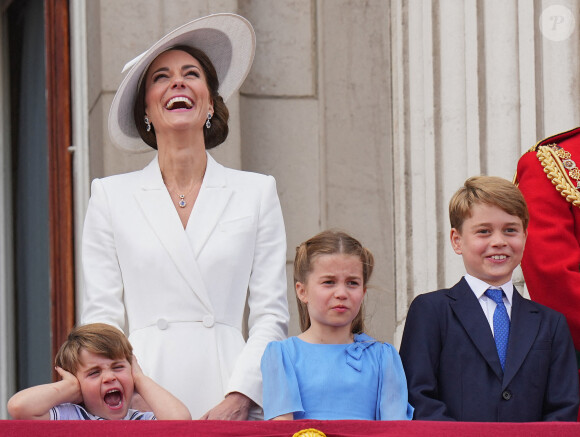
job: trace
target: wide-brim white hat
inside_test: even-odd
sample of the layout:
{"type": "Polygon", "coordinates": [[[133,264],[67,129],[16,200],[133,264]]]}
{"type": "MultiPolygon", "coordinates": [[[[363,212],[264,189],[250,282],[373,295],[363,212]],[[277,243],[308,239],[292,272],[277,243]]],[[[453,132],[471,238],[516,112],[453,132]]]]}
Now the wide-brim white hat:
{"type": "Polygon", "coordinates": [[[152,150],[141,138],[136,128],[133,111],[138,86],[142,77],[149,66],[158,55],[172,47],[180,45],[192,46],[201,50],[208,56],[215,68],[219,82],[219,93],[225,101],[241,86],[251,68],[255,51],[255,33],[249,21],[239,15],[228,13],[221,13],[200,18],[183,25],[164,36],[146,51],[126,64],[122,71],[129,70],[120,85],[114,97],[109,114],[108,127],[110,136],[114,144],[122,150],[137,153],[152,150]]]}

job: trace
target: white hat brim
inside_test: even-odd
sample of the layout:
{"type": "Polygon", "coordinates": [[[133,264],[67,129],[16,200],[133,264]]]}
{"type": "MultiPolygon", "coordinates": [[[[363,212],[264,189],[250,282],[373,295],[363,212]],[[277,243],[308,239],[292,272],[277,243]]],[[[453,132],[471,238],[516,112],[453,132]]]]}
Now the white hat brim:
{"type": "Polygon", "coordinates": [[[250,70],[255,52],[255,33],[249,21],[239,15],[228,13],[221,13],[200,18],[183,25],[167,34],[146,51],[128,63],[123,70],[130,69],[120,85],[113,99],[109,114],[108,125],[110,137],[114,144],[122,150],[137,153],[153,150],[141,139],[135,124],[133,109],[140,79],[151,63],[158,55],[170,48],[179,45],[191,46],[200,49],[209,57],[215,68],[219,82],[219,93],[225,101],[240,87],[250,70]]]}

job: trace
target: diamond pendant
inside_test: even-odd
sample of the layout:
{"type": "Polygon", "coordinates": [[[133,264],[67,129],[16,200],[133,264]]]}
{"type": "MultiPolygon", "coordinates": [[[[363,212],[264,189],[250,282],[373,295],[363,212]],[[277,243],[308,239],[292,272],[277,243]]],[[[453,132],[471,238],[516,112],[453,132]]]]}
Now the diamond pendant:
{"type": "Polygon", "coordinates": [[[185,195],[181,194],[183,195],[179,195],[180,201],[179,199],[178,204],[181,208],[185,208],[185,207],[187,204],[185,200],[185,195]]]}

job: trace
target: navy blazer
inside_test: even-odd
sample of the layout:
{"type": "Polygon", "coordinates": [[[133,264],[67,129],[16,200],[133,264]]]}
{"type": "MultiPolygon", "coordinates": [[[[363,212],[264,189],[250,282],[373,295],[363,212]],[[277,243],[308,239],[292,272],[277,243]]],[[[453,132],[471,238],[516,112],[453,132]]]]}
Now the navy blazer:
{"type": "Polygon", "coordinates": [[[514,289],[511,312],[511,326],[504,374],[501,368],[492,332],[480,304],[463,277],[454,287],[417,296],[411,305],[407,317],[400,352],[409,387],[409,401],[415,408],[415,419],[436,420],[523,422],[540,421],[576,421],[579,407],[579,393],[577,363],[570,333],[565,319],[562,314],[524,298],[514,289]]]}

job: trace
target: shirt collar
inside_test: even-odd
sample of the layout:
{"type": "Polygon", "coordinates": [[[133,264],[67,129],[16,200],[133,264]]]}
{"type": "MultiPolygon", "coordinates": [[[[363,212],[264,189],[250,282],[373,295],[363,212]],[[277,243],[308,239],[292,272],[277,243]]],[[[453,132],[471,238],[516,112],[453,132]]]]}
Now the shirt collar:
{"type": "MultiPolygon", "coordinates": [[[[91,420],[110,420],[93,414],[88,412],[84,406],[76,404],[76,406],[82,410],[86,415],[91,420]]],[[[130,409],[128,409],[126,416],[121,420],[129,420],[134,412],[136,412],[136,410],[130,409]]]]}
{"type": "Polygon", "coordinates": [[[487,289],[491,287],[494,288],[501,288],[503,291],[510,305],[512,304],[513,290],[513,286],[511,278],[508,282],[499,286],[493,286],[477,278],[466,273],[464,277],[477,298],[477,299],[481,299],[487,289]]]}

